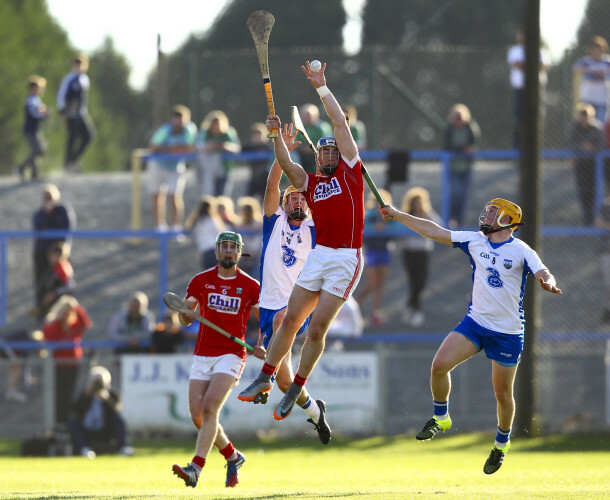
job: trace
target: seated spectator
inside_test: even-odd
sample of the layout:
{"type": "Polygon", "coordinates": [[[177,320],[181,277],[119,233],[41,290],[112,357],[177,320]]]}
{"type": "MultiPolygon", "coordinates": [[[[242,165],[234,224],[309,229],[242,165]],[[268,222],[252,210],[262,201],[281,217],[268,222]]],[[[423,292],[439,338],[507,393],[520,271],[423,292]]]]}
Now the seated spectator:
{"type": "Polygon", "coordinates": [[[358,119],[357,109],[352,104],[346,104],[341,107],[346,116],[347,121],[349,125],[352,136],[357,145],[359,150],[362,151],[366,149],[366,128],[364,123],[358,119]]]}
{"type": "Polygon", "coordinates": [[[140,291],[136,291],[130,296],[125,308],[115,313],[111,318],[108,325],[108,339],[123,342],[125,345],[116,348],[115,353],[139,353],[148,351],[151,333],[155,325],[154,316],[148,308],[149,301],[147,295],[140,291]]]}
{"type": "Polygon", "coordinates": [[[63,295],[73,295],[75,284],[73,267],[68,259],[69,255],[69,246],[64,242],[59,241],[54,243],[47,251],[48,261],[48,266],[38,283],[37,298],[37,305],[33,312],[38,318],[43,319],[50,309],[53,304],[63,295]]]}
{"type": "Polygon", "coordinates": [[[201,269],[208,269],[216,265],[217,259],[215,254],[216,246],[216,236],[221,232],[225,231],[225,224],[218,214],[214,197],[206,195],[202,195],[197,207],[191,212],[186,221],[185,226],[186,230],[189,231],[196,245],[200,255],[201,269]]]}
{"type": "Polygon", "coordinates": [[[177,312],[169,310],[164,313],[164,320],[156,324],[156,328],[152,334],[152,344],[150,352],[157,353],[176,353],[179,347],[185,339],[185,335],[182,330],[182,326],[179,321],[177,312]]]}
{"type": "Polygon", "coordinates": [[[51,342],[73,342],[70,347],[62,347],[53,351],[55,363],[56,411],[56,424],[65,424],[73,402],[74,391],[80,365],[83,358],[83,350],[81,346],[81,342],[84,335],[93,325],[88,313],[84,307],[73,296],[65,295],[57,300],[46,317],[43,327],[44,339],[51,342]]]}
{"type": "Polygon", "coordinates": [[[0,336],[0,358],[4,358],[9,360],[9,365],[7,369],[5,400],[21,403],[25,403],[28,398],[25,390],[28,383],[26,372],[25,360],[30,355],[38,351],[22,349],[14,349],[7,344],[13,342],[42,341],[44,337],[41,331],[28,332],[26,329],[21,328],[9,332],[0,336]]]}
{"type": "Polygon", "coordinates": [[[232,198],[225,196],[216,196],[216,205],[219,217],[222,219],[226,227],[225,231],[233,231],[237,226],[239,222],[239,218],[235,212],[235,206],[232,198]]]}
{"type": "Polygon", "coordinates": [[[73,448],[79,455],[94,459],[97,455],[92,448],[98,444],[106,450],[110,444],[110,451],[117,451],[124,456],[134,456],[134,450],[130,445],[126,425],[120,413],[121,407],[120,396],[117,390],[111,386],[111,374],[104,366],[93,366],[90,371],[87,384],[83,392],[78,396],[68,423],[68,430],[71,437],[73,448]]]}

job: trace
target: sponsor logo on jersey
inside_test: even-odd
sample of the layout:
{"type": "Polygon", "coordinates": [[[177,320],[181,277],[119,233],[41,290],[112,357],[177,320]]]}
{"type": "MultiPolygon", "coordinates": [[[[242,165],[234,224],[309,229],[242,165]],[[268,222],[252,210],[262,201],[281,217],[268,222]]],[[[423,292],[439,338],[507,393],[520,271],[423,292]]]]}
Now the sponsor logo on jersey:
{"type": "Polygon", "coordinates": [[[314,192],[313,197],[313,201],[315,202],[327,199],[335,195],[338,195],[342,193],[341,187],[338,181],[335,177],[332,177],[329,182],[325,183],[321,183],[316,186],[314,192]]]}
{"type": "Polygon", "coordinates": [[[503,283],[500,276],[499,272],[494,268],[490,267],[487,267],[486,270],[489,274],[487,277],[487,283],[493,288],[501,288],[503,287],[503,283]]]}
{"type": "Polygon", "coordinates": [[[241,297],[232,297],[215,293],[209,293],[208,296],[208,307],[219,312],[220,312],[238,315],[237,314],[240,308],[241,302],[241,297]]]}
{"type": "Polygon", "coordinates": [[[504,260],[503,264],[506,269],[511,269],[513,264],[511,259],[505,259],[504,260]]]}
{"type": "Polygon", "coordinates": [[[287,267],[292,267],[296,264],[297,260],[296,256],[295,255],[295,251],[289,247],[285,245],[282,245],[282,260],[286,268],[287,267]]]}

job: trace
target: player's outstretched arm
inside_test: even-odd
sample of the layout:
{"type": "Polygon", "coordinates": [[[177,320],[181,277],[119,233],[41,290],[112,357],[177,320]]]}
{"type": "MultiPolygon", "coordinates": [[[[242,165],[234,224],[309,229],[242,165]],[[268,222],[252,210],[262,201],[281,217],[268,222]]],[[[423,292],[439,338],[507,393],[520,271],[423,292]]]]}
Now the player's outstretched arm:
{"type": "Polygon", "coordinates": [[[303,71],[307,76],[307,78],[317,91],[321,99],[327,113],[332,123],[333,131],[341,156],[349,161],[356,157],[358,153],[358,149],[352,135],[344,113],[336,99],[326,86],[325,71],[327,63],[323,63],[321,70],[317,72],[311,70],[310,62],[306,60],[306,65],[301,67],[303,71]]]}
{"type": "MultiPolygon", "coordinates": [[[[278,137],[273,138],[275,155],[278,163],[289,179],[292,185],[298,189],[304,186],[307,178],[307,175],[304,169],[298,164],[292,161],[288,147],[285,142],[282,134],[278,134],[278,137]]],[[[279,117],[276,115],[268,115],[266,122],[266,126],[269,131],[274,130],[281,130],[281,123],[279,117]]]]}
{"type": "Polygon", "coordinates": [[[542,269],[535,274],[536,279],[538,280],[542,288],[547,291],[551,293],[562,294],[562,292],[556,285],[556,281],[553,275],[546,269],[542,269]]]}
{"type": "Polygon", "coordinates": [[[388,205],[379,209],[382,216],[385,221],[393,219],[399,222],[420,234],[426,237],[447,245],[452,245],[451,235],[451,231],[442,227],[430,220],[416,217],[396,209],[392,205],[388,205]]]}

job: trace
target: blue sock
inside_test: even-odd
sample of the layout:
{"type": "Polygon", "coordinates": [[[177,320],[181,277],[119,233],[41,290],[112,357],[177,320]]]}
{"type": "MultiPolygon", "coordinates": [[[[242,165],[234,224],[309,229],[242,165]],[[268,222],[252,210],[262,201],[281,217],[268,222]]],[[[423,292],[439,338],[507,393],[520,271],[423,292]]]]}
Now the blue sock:
{"type": "Polygon", "coordinates": [[[438,401],[433,401],[434,407],[434,416],[439,417],[445,417],[448,413],[448,402],[446,401],[442,402],[438,401]]]}
{"type": "Polygon", "coordinates": [[[502,430],[498,425],[498,430],[496,435],[495,442],[496,446],[503,448],[509,440],[510,439],[511,429],[507,430],[508,431],[502,430]]]}

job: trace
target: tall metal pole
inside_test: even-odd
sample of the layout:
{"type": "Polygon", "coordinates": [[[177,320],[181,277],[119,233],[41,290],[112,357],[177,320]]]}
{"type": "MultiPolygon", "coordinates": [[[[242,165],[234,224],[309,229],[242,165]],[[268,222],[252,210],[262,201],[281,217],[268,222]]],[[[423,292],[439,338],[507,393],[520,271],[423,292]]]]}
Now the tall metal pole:
{"type": "MultiPolygon", "coordinates": [[[[542,250],[542,241],[540,236],[541,208],[541,178],[539,144],[541,127],[539,126],[540,118],[539,108],[540,104],[539,80],[540,62],[540,0],[525,0],[524,25],[526,59],[525,66],[525,81],[523,109],[521,125],[520,164],[520,202],[523,212],[523,219],[526,225],[519,229],[521,238],[540,254],[542,250]]],[[[517,376],[517,414],[513,428],[516,434],[531,435],[536,433],[536,424],[535,420],[537,397],[535,387],[535,349],[539,324],[539,288],[533,279],[529,279],[524,299],[525,318],[526,322],[524,351],[517,376]]]]}

